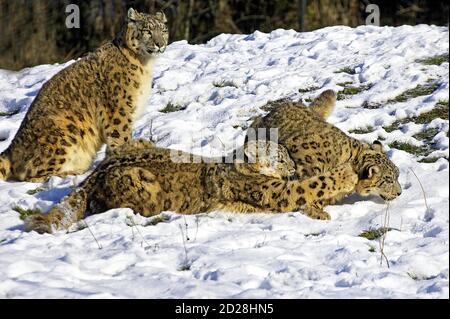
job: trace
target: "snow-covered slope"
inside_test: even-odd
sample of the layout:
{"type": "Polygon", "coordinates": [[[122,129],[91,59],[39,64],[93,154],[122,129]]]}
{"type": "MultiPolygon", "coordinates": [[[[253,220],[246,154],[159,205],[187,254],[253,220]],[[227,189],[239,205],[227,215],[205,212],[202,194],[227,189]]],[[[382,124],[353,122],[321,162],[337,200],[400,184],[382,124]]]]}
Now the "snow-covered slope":
{"type": "MultiPolygon", "coordinates": [[[[449,145],[448,133],[449,121],[441,115],[448,114],[449,84],[449,62],[423,60],[449,53],[448,28],[420,25],[413,27],[331,27],[307,33],[279,30],[267,34],[256,32],[250,35],[220,35],[204,45],[190,45],[182,41],[171,44],[157,64],[153,91],[148,103],[148,110],[136,124],[134,137],[153,138],[159,146],[185,150],[204,155],[220,155],[243,143],[246,128],[255,116],[265,113],[261,108],[266,102],[284,98],[309,100],[327,88],[342,91],[330,121],[351,135],[367,141],[381,138],[391,158],[400,168],[403,194],[390,204],[390,228],[385,240],[384,252],[390,263],[380,265],[380,239],[371,240],[359,236],[363,231],[382,227],[386,206],[380,199],[351,196],[341,204],[327,207],[332,217],[332,221],[314,221],[297,212],[279,215],[218,213],[184,216],[166,212],[162,222],[152,225],[152,219],[135,216],[127,209],[118,209],[86,219],[89,226],[67,234],[41,235],[23,232],[23,226],[15,207],[46,210],[63,197],[86,175],[62,179],[54,177],[46,184],[0,182],[0,297],[87,297],[200,298],[213,297],[254,298],[345,298],[349,297],[404,298],[449,298],[449,165],[448,161],[449,145]],[[419,177],[425,189],[428,209],[425,205],[422,190],[412,171],[419,177]],[[181,111],[163,113],[158,111],[174,109],[181,111]],[[89,229],[95,234],[100,250],[89,229]]],[[[17,72],[0,71],[0,112],[16,114],[0,116],[0,152],[9,145],[27,109],[44,82],[68,64],[39,66],[17,72]]]]}

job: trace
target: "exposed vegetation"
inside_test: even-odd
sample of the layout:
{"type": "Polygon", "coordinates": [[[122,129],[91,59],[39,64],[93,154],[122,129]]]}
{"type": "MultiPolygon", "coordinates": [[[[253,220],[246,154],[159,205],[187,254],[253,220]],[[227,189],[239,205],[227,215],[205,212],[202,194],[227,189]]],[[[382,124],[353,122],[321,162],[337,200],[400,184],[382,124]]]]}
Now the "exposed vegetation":
{"type": "Polygon", "coordinates": [[[300,93],[306,93],[317,90],[318,88],[319,90],[319,87],[311,86],[310,87],[302,88],[301,88],[297,91],[300,93]]]}
{"type": "Polygon", "coordinates": [[[22,220],[23,220],[29,216],[42,213],[41,210],[37,209],[25,209],[21,207],[17,206],[12,207],[13,210],[19,213],[21,221],[22,220]]]}
{"type": "MultiPolygon", "coordinates": [[[[411,154],[421,157],[426,157],[419,160],[419,162],[426,163],[433,163],[437,161],[440,157],[438,156],[428,157],[435,149],[435,145],[432,141],[435,136],[439,133],[439,129],[431,127],[424,129],[420,132],[413,135],[414,138],[424,143],[424,145],[418,146],[407,143],[397,142],[390,143],[390,147],[405,151],[411,154]]],[[[395,122],[391,125],[383,128],[388,132],[390,132],[401,127],[405,123],[413,121],[419,124],[425,124],[430,122],[434,119],[440,117],[444,112],[440,109],[436,108],[431,111],[424,113],[417,117],[400,120],[395,122]]]]}
{"type": "Polygon", "coordinates": [[[449,161],[448,157],[426,157],[428,158],[424,158],[418,161],[421,163],[434,163],[441,158],[443,158],[447,160],[448,161],[449,161]]]}
{"type": "Polygon", "coordinates": [[[389,231],[394,230],[394,228],[386,227],[379,227],[381,228],[365,230],[358,236],[365,238],[369,240],[374,240],[381,237],[386,233],[389,231]]]}
{"type": "Polygon", "coordinates": [[[28,190],[26,193],[29,195],[33,195],[40,192],[45,191],[46,189],[42,187],[37,187],[39,188],[28,190]]]}
{"type": "Polygon", "coordinates": [[[362,105],[362,108],[367,109],[378,109],[382,108],[385,104],[386,103],[381,103],[365,101],[364,102],[362,105]]]}
{"type": "Polygon", "coordinates": [[[408,276],[412,279],[416,281],[421,280],[430,280],[436,278],[436,276],[421,276],[416,274],[412,272],[407,272],[408,276]]]}
{"type": "Polygon", "coordinates": [[[425,156],[429,154],[431,152],[429,147],[424,145],[420,146],[413,145],[411,144],[396,141],[388,145],[392,148],[393,148],[404,151],[417,156],[425,156]]]}
{"type": "Polygon", "coordinates": [[[432,94],[439,86],[439,83],[433,82],[429,83],[427,83],[422,85],[418,85],[414,88],[409,90],[407,90],[399,95],[393,99],[392,99],[386,102],[388,103],[393,103],[404,102],[412,98],[420,96],[424,96],[432,94]]]}
{"type": "Polygon", "coordinates": [[[349,130],[349,133],[360,134],[366,134],[370,133],[374,131],[374,128],[371,126],[369,126],[365,128],[359,128],[351,130],[349,130]]]}
{"type": "Polygon", "coordinates": [[[346,73],[350,75],[352,75],[356,74],[355,72],[355,68],[353,67],[344,67],[334,72],[335,73],[346,73]]]}
{"type": "Polygon", "coordinates": [[[420,59],[415,62],[418,62],[427,65],[440,65],[445,62],[448,62],[449,60],[449,53],[445,53],[447,54],[438,55],[431,57],[426,58],[424,59],[420,59]]]}
{"type": "Polygon", "coordinates": [[[325,233],[322,231],[320,232],[314,232],[306,234],[305,233],[305,237],[317,237],[322,235],[325,233]]]}
{"type": "Polygon", "coordinates": [[[430,141],[435,135],[439,133],[439,130],[436,128],[428,128],[412,136],[415,138],[422,141],[430,141]]]}
{"type": "Polygon", "coordinates": [[[143,226],[154,226],[160,223],[163,223],[168,221],[171,219],[167,216],[163,215],[159,215],[154,217],[143,226]]]}
{"type": "MultiPolygon", "coordinates": [[[[309,31],[332,25],[345,25],[355,27],[364,24],[367,14],[365,10],[366,4],[359,0],[312,0],[306,2],[306,11],[299,10],[300,1],[282,0],[227,0],[205,1],[141,0],[92,0],[88,1],[74,0],[44,0],[22,1],[0,0],[0,29],[2,33],[0,40],[0,68],[13,69],[20,69],[27,66],[47,63],[62,62],[76,58],[98,47],[100,43],[113,37],[121,26],[127,9],[131,6],[141,11],[152,12],[163,9],[168,18],[171,41],[187,40],[191,43],[203,43],[220,33],[249,34],[255,31],[268,32],[279,28],[309,31]],[[65,8],[68,3],[78,4],[81,15],[81,29],[69,29],[65,27],[65,8]]],[[[440,1],[399,0],[382,2],[381,25],[395,25],[425,23],[429,24],[444,25],[448,23],[448,3],[440,1]]],[[[351,73],[355,71],[349,68],[342,70],[351,73]]],[[[427,63],[439,63],[438,59],[427,63]]]]}
{"type": "Polygon", "coordinates": [[[160,110],[161,113],[168,113],[180,111],[186,109],[186,106],[185,106],[174,104],[171,102],[169,102],[164,109],[160,110]]]}
{"type": "Polygon", "coordinates": [[[404,118],[406,119],[402,119],[394,121],[393,123],[387,126],[383,126],[383,128],[386,132],[390,133],[396,130],[401,128],[402,125],[410,122],[412,120],[409,118],[404,118]]]}
{"type": "Polygon", "coordinates": [[[350,96],[358,94],[371,88],[372,85],[370,84],[365,84],[367,85],[355,86],[345,86],[343,90],[338,92],[337,95],[337,100],[343,100],[349,97],[350,96]]]}
{"type": "Polygon", "coordinates": [[[238,85],[231,80],[219,80],[221,81],[217,81],[213,82],[213,85],[218,88],[229,87],[239,88],[238,87],[238,85]]]}
{"type": "Polygon", "coordinates": [[[20,111],[20,109],[15,109],[17,110],[13,110],[8,112],[0,112],[0,117],[8,117],[18,114],[20,111]]]}
{"type": "Polygon", "coordinates": [[[437,103],[435,108],[428,112],[420,114],[417,118],[414,118],[414,122],[420,124],[427,124],[434,120],[434,119],[439,118],[446,120],[450,119],[449,118],[449,111],[448,100],[445,105],[445,102],[441,102],[437,103]]]}
{"type": "Polygon", "coordinates": [[[402,125],[410,122],[414,122],[417,124],[427,124],[437,118],[440,118],[445,120],[449,120],[449,101],[439,101],[434,108],[430,111],[423,113],[418,116],[406,118],[394,121],[391,125],[383,127],[386,132],[391,132],[401,128],[402,125]]]}

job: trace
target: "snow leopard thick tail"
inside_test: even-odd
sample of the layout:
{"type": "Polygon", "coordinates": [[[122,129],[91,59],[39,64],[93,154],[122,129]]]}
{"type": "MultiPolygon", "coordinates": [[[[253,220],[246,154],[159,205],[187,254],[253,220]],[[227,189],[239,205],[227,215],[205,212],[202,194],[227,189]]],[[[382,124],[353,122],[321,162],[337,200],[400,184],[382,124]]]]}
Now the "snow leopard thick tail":
{"type": "Polygon", "coordinates": [[[310,105],[310,107],[324,119],[326,120],[332,112],[334,108],[336,101],[337,97],[335,92],[332,90],[326,90],[319,95],[310,105]]]}
{"type": "Polygon", "coordinates": [[[41,234],[46,233],[52,233],[61,229],[66,229],[83,218],[84,218],[87,206],[87,193],[82,189],[77,189],[67,196],[63,201],[52,208],[48,214],[35,214],[30,216],[25,219],[25,231],[35,231],[41,234]]]}
{"type": "Polygon", "coordinates": [[[60,203],[56,205],[46,214],[37,214],[29,216],[25,220],[25,231],[35,231],[41,234],[46,233],[52,233],[59,230],[67,229],[72,225],[85,218],[86,217],[89,201],[89,194],[91,194],[99,173],[94,172],[71,193],[63,199],[60,203]]]}
{"type": "Polygon", "coordinates": [[[120,152],[132,148],[139,152],[143,145],[152,146],[152,143],[144,141],[134,141],[125,144],[118,148],[109,155],[104,160],[91,175],[86,178],[75,190],[63,199],[60,203],[56,205],[46,214],[37,214],[29,216],[25,220],[25,231],[35,231],[39,233],[52,233],[59,230],[64,230],[83,219],[87,216],[88,212],[94,214],[100,209],[91,203],[98,202],[91,200],[92,196],[95,192],[95,188],[99,178],[105,178],[105,173],[101,171],[106,167],[111,168],[121,165],[121,162],[116,160],[115,156],[120,156],[120,152]]]}

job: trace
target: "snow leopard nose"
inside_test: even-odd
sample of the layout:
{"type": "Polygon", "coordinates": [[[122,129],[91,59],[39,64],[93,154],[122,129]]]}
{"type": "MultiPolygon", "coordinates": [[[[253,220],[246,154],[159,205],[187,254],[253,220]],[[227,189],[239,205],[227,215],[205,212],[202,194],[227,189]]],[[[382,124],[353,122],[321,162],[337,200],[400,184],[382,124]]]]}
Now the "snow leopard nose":
{"type": "Polygon", "coordinates": [[[153,35],[154,44],[157,48],[157,49],[161,51],[161,50],[165,50],[166,44],[163,38],[163,37],[157,35],[153,35]]]}
{"type": "Polygon", "coordinates": [[[395,186],[396,195],[397,197],[401,195],[402,193],[402,189],[401,185],[397,182],[395,186]]]}

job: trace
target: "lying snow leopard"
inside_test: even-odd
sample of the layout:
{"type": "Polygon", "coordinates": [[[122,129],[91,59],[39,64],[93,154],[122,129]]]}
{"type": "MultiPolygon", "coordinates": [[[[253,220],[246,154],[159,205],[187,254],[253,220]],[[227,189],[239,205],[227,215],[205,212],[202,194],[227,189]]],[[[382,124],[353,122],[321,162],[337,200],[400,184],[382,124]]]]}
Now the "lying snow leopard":
{"type": "MultiPolygon", "coordinates": [[[[278,128],[279,143],[287,149],[296,166],[297,176],[301,180],[319,179],[309,184],[309,196],[314,199],[311,205],[311,215],[321,219],[330,219],[329,214],[322,210],[324,206],[336,202],[346,195],[356,192],[364,196],[371,194],[376,194],[387,200],[391,200],[400,195],[402,190],[398,181],[399,171],[395,165],[385,154],[380,142],[376,141],[371,145],[350,137],[333,125],[326,122],[326,118],[330,115],[335,105],[336,95],[334,91],[328,90],[322,93],[308,108],[300,102],[287,102],[270,111],[266,116],[258,118],[252,123],[251,128],[255,129],[262,128],[278,128]],[[346,168],[350,166],[357,176],[352,187],[348,187],[348,182],[339,173],[341,168],[346,168]],[[319,177],[328,174],[329,178],[319,177]],[[336,192],[337,189],[347,190],[340,192],[336,192]],[[342,188],[341,182],[345,182],[342,188]]],[[[247,135],[247,143],[250,139],[250,135],[247,135]]]]}
{"type": "MultiPolygon", "coordinates": [[[[279,149],[285,162],[274,168],[268,168],[269,175],[259,173],[270,161],[257,159],[256,164],[244,163],[213,163],[208,159],[201,163],[179,163],[172,160],[171,150],[159,148],[148,142],[140,140],[124,144],[111,152],[90,176],[75,190],[59,204],[52,208],[48,214],[32,215],[25,220],[25,230],[30,231],[34,230],[40,233],[49,233],[67,228],[88,215],[104,212],[109,209],[123,207],[132,209],[137,213],[147,216],[156,215],[163,211],[172,211],[184,214],[191,214],[221,210],[239,213],[258,212],[289,212],[302,210],[307,213],[315,211],[310,208],[317,198],[313,185],[321,183],[332,183],[331,176],[336,176],[334,180],[339,186],[329,192],[330,197],[353,190],[358,178],[350,165],[343,165],[326,173],[303,180],[282,179],[280,175],[288,175],[295,172],[295,166],[281,145],[279,149]]],[[[243,150],[248,155],[249,146],[243,150]]],[[[192,154],[183,153],[184,157],[192,154]]]]}
{"type": "Polygon", "coordinates": [[[151,88],[152,66],[157,55],[166,49],[168,38],[165,15],[161,13],[149,15],[130,9],[125,24],[115,39],[103,45],[95,51],[58,73],[45,84],[33,102],[17,134],[9,147],[0,157],[0,180],[11,178],[19,180],[42,181],[53,175],[65,176],[83,173],[89,168],[93,158],[102,144],[106,143],[109,149],[116,147],[131,139],[133,121],[143,110],[151,88]]]}

